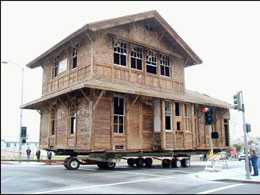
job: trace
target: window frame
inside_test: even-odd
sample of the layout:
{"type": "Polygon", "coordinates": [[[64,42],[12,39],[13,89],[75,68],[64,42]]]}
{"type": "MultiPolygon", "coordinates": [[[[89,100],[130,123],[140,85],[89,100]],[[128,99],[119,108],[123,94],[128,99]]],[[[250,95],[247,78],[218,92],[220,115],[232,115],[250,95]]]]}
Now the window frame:
{"type": "Polygon", "coordinates": [[[128,55],[129,57],[128,51],[129,43],[126,41],[119,39],[115,39],[113,42],[113,61],[114,65],[116,65],[122,67],[128,68],[128,55]],[[126,60],[126,65],[122,65],[121,62],[121,55],[124,55],[126,60]],[[119,64],[116,64],[115,61],[115,54],[118,54],[119,56],[119,64]],[[119,47],[116,47],[117,49],[118,50],[118,48],[119,48],[120,51],[121,52],[117,51],[115,51],[115,45],[119,42],[120,43],[120,47],[119,47]],[[126,48],[122,47],[121,47],[121,43],[125,44],[125,47],[126,48]],[[125,49],[125,52],[126,53],[122,53],[121,50],[121,49],[123,50],[125,49]]]}
{"type": "Polygon", "coordinates": [[[73,70],[77,68],[78,66],[78,46],[76,43],[73,47],[72,45],[71,52],[71,70],[73,70]],[[74,58],[76,58],[76,66],[74,67],[73,68],[74,58]],[[75,54],[74,52],[75,49],[75,54]]]}
{"type": "Polygon", "coordinates": [[[145,61],[146,68],[146,72],[153,75],[158,75],[158,71],[157,58],[157,54],[158,52],[153,50],[147,49],[145,61]],[[148,72],[148,66],[155,67],[156,69],[156,73],[148,72]],[[151,61],[147,60],[149,59],[150,56],[151,58],[151,61]],[[153,61],[153,58],[155,58],[155,61],[153,61]],[[150,53],[154,55],[151,56],[150,53]]]}
{"type": "Polygon", "coordinates": [[[56,116],[56,111],[57,110],[53,109],[51,111],[51,127],[50,132],[51,130],[50,134],[51,132],[51,136],[55,136],[56,134],[56,121],[57,123],[56,116]]]}
{"type": "Polygon", "coordinates": [[[121,96],[116,95],[116,96],[113,97],[113,134],[118,135],[125,135],[125,103],[126,105],[125,100],[125,98],[121,96]],[[115,102],[115,98],[119,98],[118,99],[120,103],[120,99],[123,99],[123,115],[117,114],[115,114],[114,104],[115,102]],[[119,123],[119,117],[123,117],[123,131],[121,134],[119,129],[120,128],[120,124],[122,123],[119,123]],[[118,121],[116,124],[115,121],[115,116],[117,117],[117,121],[118,121]],[[117,125],[117,130],[115,133],[115,125],[117,125]]]}
{"type": "Polygon", "coordinates": [[[192,131],[192,125],[191,121],[192,123],[191,117],[192,119],[192,109],[191,104],[184,103],[184,112],[185,126],[185,130],[192,131]]]}
{"type": "Polygon", "coordinates": [[[168,78],[171,78],[171,63],[170,56],[165,54],[162,54],[161,52],[160,57],[160,76],[168,78]],[[169,68],[169,76],[166,75],[166,68],[169,68]],[[164,74],[162,74],[162,69],[164,69],[164,74]],[[165,58],[167,59],[162,59],[165,58]]]}
{"type": "Polygon", "coordinates": [[[130,59],[130,68],[138,71],[143,71],[143,64],[144,48],[140,46],[133,44],[131,44],[130,59]],[[141,69],[138,69],[137,62],[139,60],[141,60],[141,69]],[[136,60],[135,61],[135,67],[136,65],[135,69],[133,66],[132,68],[132,59],[136,60]],[[133,55],[135,52],[136,56],[132,55],[133,52],[133,55]],[[138,49],[142,51],[140,52],[136,51],[139,50],[138,49]],[[137,48],[136,49],[136,50],[133,49],[137,48]],[[138,56],[139,54],[139,58],[138,56]],[[141,58],[140,56],[141,54],[141,58]]]}
{"type": "Polygon", "coordinates": [[[179,117],[183,116],[182,115],[181,103],[179,102],[175,102],[175,112],[175,116],[179,117]],[[179,115],[176,114],[177,113],[176,108],[176,104],[180,105],[178,106],[179,110],[178,108],[179,115]]]}
{"type": "Polygon", "coordinates": [[[71,108],[70,110],[69,123],[70,131],[70,135],[75,135],[77,131],[77,112],[76,108],[71,108]],[[72,118],[74,122],[73,123],[73,130],[72,127],[72,118]]]}
{"type": "Polygon", "coordinates": [[[172,122],[173,118],[173,116],[172,109],[173,111],[172,106],[172,102],[170,101],[165,101],[165,131],[172,132],[173,130],[173,120],[172,122]],[[168,129],[166,127],[166,118],[167,116],[170,117],[170,127],[172,128],[168,129]],[[170,108],[170,114],[169,111],[166,110],[166,104],[167,104],[171,105],[169,106],[170,108]]]}
{"type": "Polygon", "coordinates": [[[55,77],[56,79],[59,73],[58,71],[59,69],[59,56],[56,56],[54,59],[52,71],[52,76],[53,80],[55,77]]]}

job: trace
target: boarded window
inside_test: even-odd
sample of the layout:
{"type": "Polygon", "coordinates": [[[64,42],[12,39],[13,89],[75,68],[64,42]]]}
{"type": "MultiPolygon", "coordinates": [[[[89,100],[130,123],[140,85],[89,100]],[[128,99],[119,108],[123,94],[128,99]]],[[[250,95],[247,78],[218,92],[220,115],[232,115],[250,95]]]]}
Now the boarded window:
{"type": "Polygon", "coordinates": [[[76,110],[74,109],[73,108],[70,112],[70,132],[71,134],[75,134],[76,130],[76,110]]]}
{"type": "Polygon", "coordinates": [[[114,133],[119,133],[123,134],[124,132],[124,99],[119,97],[114,97],[114,133]]]}
{"type": "Polygon", "coordinates": [[[185,118],[185,130],[191,130],[191,105],[189,104],[184,104],[184,108],[185,114],[184,112],[185,118]]]}
{"type": "Polygon", "coordinates": [[[160,59],[161,73],[162,76],[170,77],[170,60],[169,56],[165,55],[160,55],[160,59]]]}
{"type": "Polygon", "coordinates": [[[121,66],[126,66],[127,62],[126,64],[127,58],[127,43],[122,41],[119,41],[119,40],[114,43],[114,64],[123,65],[121,66]]]}
{"type": "Polygon", "coordinates": [[[165,105],[165,124],[166,130],[172,130],[172,106],[171,102],[167,102],[166,100],[165,105]]]}
{"type": "Polygon", "coordinates": [[[131,51],[131,68],[135,69],[142,70],[142,66],[143,54],[143,48],[137,46],[133,46],[132,50],[131,51]]]}
{"type": "Polygon", "coordinates": [[[55,135],[56,125],[56,112],[53,108],[52,110],[51,125],[51,135],[55,135]]]}
{"type": "Polygon", "coordinates": [[[53,78],[57,77],[58,71],[58,63],[59,65],[58,55],[54,60],[53,68],[53,72],[52,76],[53,78]]]}
{"type": "Polygon", "coordinates": [[[148,51],[148,53],[146,57],[146,65],[147,71],[148,73],[157,74],[157,57],[156,52],[152,51],[148,51]]]}
{"type": "Polygon", "coordinates": [[[180,103],[175,103],[175,116],[181,116],[181,110],[180,103]]]}
{"type": "Polygon", "coordinates": [[[71,63],[71,69],[73,69],[77,67],[77,46],[73,46],[75,47],[72,47],[72,52],[71,50],[72,54],[72,63],[71,61],[72,65],[71,63]]]}

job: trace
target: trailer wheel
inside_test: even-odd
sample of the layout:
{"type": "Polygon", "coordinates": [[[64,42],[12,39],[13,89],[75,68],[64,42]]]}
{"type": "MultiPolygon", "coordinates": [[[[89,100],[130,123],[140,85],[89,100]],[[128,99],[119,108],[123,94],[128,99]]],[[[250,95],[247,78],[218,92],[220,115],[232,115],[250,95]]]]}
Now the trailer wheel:
{"type": "Polygon", "coordinates": [[[68,162],[66,163],[68,168],[70,169],[68,170],[77,170],[79,168],[80,164],[79,160],[75,158],[70,158],[66,161],[68,162]]]}
{"type": "Polygon", "coordinates": [[[69,168],[68,165],[67,161],[70,159],[72,159],[72,157],[66,157],[68,158],[64,159],[64,167],[69,170],[70,170],[70,166],[69,168]]]}
{"type": "Polygon", "coordinates": [[[135,163],[137,167],[142,167],[144,163],[144,159],[142,158],[137,158],[136,160],[135,158],[135,163]]]}
{"type": "Polygon", "coordinates": [[[133,167],[135,163],[135,160],[133,158],[129,158],[127,161],[127,164],[131,167],[133,167]]]}
{"type": "Polygon", "coordinates": [[[168,159],[163,159],[162,163],[162,167],[167,168],[171,167],[170,166],[170,160],[168,159]]]}
{"type": "Polygon", "coordinates": [[[151,167],[153,162],[152,158],[146,158],[144,161],[146,167],[151,167]]]}
{"type": "Polygon", "coordinates": [[[104,162],[98,162],[97,165],[100,169],[104,169],[105,167],[105,166],[104,162]]]}
{"type": "Polygon", "coordinates": [[[181,166],[181,161],[177,159],[173,159],[172,162],[172,167],[176,168],[180,168],[181,166]]]}
{"type": "Polygon", "coordinates": [[[113,169],[115,167],[116,163],[114,162],[104,162],[104,167],[107,169],[113,169]]]}
{"type": "Polygon", "coordinates": [[[182,159],[181,162],[182,167],[189,167],[190,165],[190,159],[182,159]]]}

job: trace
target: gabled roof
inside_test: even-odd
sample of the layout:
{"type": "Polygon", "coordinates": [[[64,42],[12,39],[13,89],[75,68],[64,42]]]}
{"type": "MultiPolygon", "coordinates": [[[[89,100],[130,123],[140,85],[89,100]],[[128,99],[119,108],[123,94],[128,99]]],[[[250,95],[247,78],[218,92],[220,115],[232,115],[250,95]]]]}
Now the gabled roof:
{"type": "Polygon", "coordinates": [[[173,29],[159,14],[157,11],[153,10],[154,11],[150,11],[137,14],[120,17],[112,19],[109,19],[97,22],[87,24],[82,27],[61,41],[48,50],[38,57],[26,65],[30,68],[34,68],[40,66],[39,61],[55,50],[61,47],[61,46],[80,34],[89,30],[93,32],[109,28],[134,22],[150,19],[155,19],[167,32],[178,44],[180,48],[182,48],[190,59],[189,61],[189,65],[201,64],[203,62],[202,61],[192,50],[184,41],[173,29]]]}

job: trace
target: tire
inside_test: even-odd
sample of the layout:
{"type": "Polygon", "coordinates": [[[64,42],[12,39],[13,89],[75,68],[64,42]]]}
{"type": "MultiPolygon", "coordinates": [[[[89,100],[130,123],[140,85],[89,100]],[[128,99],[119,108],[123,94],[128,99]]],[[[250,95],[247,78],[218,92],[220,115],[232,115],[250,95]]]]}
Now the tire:
{"type": "Polygon", "coordinates": [[[116,164],[115,162],[104,162],[104,167],[107,169],[114,169],[114,168],[116,164]]]}
{"type": "Polygon", "coordinates": [[[172,163],[172,167],[175,168],[180,168],[181,166],[181,161],[177,159],[173,159],[171,165],[172,163]]]}
{"type": "Polygon", "coordinates": [[[171,167],[170,166],[170,160],[168,159],[163,159],[162,163],[162,167],[167,168],[171,167]]]}
{"type": "Polygon", "coordinates": [[[133,158],[129,158],[127,161],[127,164],[131,167],[133,167],[135,163],[135,160],[133,158]]]}
{"type": "Polygon", "coordinates": [[[71,170],[69,166],[68,165],[68,160],[73,158],[71,157],[67,157],[69,158],[64,159],[64,167],[69,170],[71,170]]]}
{"type": "Polygon", "coordinates": [[[182,167],[189,167],[190,165],[190,159],[182,159],[181,162],[182,167]]]}
{"type": "Polygon", "coordinates": [[[146,158],[144,161],[146,167],[151,167],[153,162],[152,158],[146,158]]]}
{"type": "Polygon", "coordinates": [[[144,161],[144,159],[142,158],[137,158],[136,160],[135,158],[135,163],[137,167],[143,167],[144,161]]]}
{"type": "Polygon", "coordinates": [[[79,160],[76,158],[70,158],[68,159],[66,165],[67,163],[67,167],[69,167],[69,170],[77,170],[79,168],[80,164],[79,160]]]}
{"type": "Polygon", "coordinates": [[[97,165],[100,169],[104,169],[105,167],[105,166],[104,162],[98,162],[97,165]]]}

